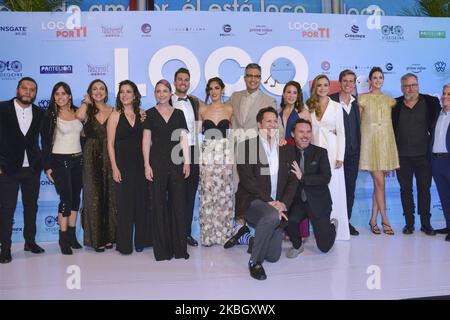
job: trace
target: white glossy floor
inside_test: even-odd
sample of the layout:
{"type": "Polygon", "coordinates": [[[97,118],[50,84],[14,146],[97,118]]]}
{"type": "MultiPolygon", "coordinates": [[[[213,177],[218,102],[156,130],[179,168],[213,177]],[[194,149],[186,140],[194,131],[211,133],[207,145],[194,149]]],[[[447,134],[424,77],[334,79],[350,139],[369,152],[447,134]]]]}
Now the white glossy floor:
{"type": "Polygon", "coordinates": [[[248,272],[246,246],[239,246],[226,250],[218,246],[207,248],[189,248],[190,260],[174,260],[163,262],[155,262],[151,249],[123,257],[114,250],[98,253],[88,249],[80,249],[72,256],[61,256],[57,243],[40,243],[47,251],[42,255],[36,255],[23,251],[22,244],[13,244],[13,262],[0,267],[0,300],[11,299],[192,299],[200,300],[207,299],[235,300],[246,299],[256,300],[273,299],[395,299],[430,296],[450,295],[450,242],[444,241],[444,236],[429,237],[417,230],[412,236],[401,235],[401,225],[395,227],[396,236],[373,235],[366,229],[360,228],[361,235],[346,242],[337,242],[328,254],[318,252],[313,239],[307,242],[305,252],[295,259],[287,259],[284,254],[289,246],[288,241],[283,244],[284,250],[280,262],[264,264],[268,277],[264,282],[251,279],[248,272]],[[66,271],[70,265],[78,265],[81,271],[81,289],[68,290],[65,283],[70,275],[66,271]],[[367,289],[368,278],[372,277],[370,283],[375,284],[377,274],[379,278],[380,289],[367,289]],[[367,273],[368,266],[378,266],[380,273],[367,273]]]}

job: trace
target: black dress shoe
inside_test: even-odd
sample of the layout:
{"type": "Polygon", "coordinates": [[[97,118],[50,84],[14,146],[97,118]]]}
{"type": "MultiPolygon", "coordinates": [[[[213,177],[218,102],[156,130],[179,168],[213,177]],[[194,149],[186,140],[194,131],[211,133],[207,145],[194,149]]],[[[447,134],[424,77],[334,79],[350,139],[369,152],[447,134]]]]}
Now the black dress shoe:
{"type": "Polygon", "coordinates": [[[349,226],[350,234],[354,236],[358,236],[359,234],[359,233],[350,223],[349,226]]]}
{"type": "Polygon", "coordinates": [[[198,242],[191,236],[189,236],[191,235],[187,236],[187,244],[191,246],[195,246],[194,247],[198,246],[198,242]]]}
{"type": "Polygon", "coordinates": [[[446,235],[450,233],[450,230],[447,228],[443,228],[441,229],[435,229],[435,232],[438,234],[446,234],[446,235]]]}
{"type": "Polygon", "coordinates": [[[403,234],[412,234],[414,231],[414,226],[410,226],[406,225],[403,229],[403,231],[402,229],[403,234]]]}
{"type": "Polygon", "coordinates": [[[251,277],[258,280],[265,280],[267,277],[264,269],[262,265],[258,263],[255,264],[249,263],[249,269],[251,277]]]}
{"type": "Polygon", "coordinates": [[[445,241],[449,241],[450,243],[450,234],[447,234],[446,239],[445,237],[445,241]]]}
{"type": "Polygon", "coordinates": [[[0,252],[0,263],[3,264],[10,263],[12,260],[11,252],[10,248],[2,248],[0,252]]]}
{"type": "Polygon", "coordinates": [[[137,252],[142,252],[143,250],[144,249],[140,247],[136,247],[135,250],[137,252]]]}
{"type": "Polygon", "coordinates": [[[224,244],[224,248],[227,249],[239,244],[239,238],[243,235],[250,232],[247,226],[244,226],[240,228],[237,233],[233,236],[224,244]]]}
{"type": "Polygon", "coordinates": [[[112,249],[113,248],[113,244],[106,244],[105,247],[107,249],[112,249]]]}
{"type": "Polygon", "coordinates": [[[31,251],[33,253],[37,254],[44,253],[45,251],[45,250],[35,243],[25,243],[24,246],[24,251],[31,251]]]}
{"type": "Polygon", "coordinates": [[[436,235],[436,231],[430,226],[422,226],[420,230],[425,233],[425,234],[430,236],[434,236],[436,235]]]}
{"type": "Polygon", "coordinates": [[[95,248],[95,251],[101,253],[101,252],[105,252],[105,248],[103,247],[98,247],[100,248],[95,248]]]}

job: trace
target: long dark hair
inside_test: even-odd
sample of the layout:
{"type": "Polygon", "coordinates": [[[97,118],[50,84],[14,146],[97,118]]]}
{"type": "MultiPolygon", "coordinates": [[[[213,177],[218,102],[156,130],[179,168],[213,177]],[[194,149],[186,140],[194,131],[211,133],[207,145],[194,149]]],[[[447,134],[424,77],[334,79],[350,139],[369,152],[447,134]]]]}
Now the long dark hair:
{"type": "Polygon", "coordinates": [[[121,101],[120,100],[120,91],[122,87],[122,86],[127,85],[131,86],[132,89],[135,97],[132,104],[133,106],[133,110],[135,114],[138,114],[140,110],[141,100],[141,95],[135,83],[130,80],[124,80],[119,83],[119,88],[116,99],[116,110],[121,113],[124,111],[124,107],[121,101]]]}
{"type": "Polygon", "coordinates": [[[103,102],[106,103],[108,100],[108,89],[106,84],[103,80],[99,79],[94,79],[89,85],[87,90],[87,94],[89,95],[91,103],[87,105],[87,113],[88,119],[90,119],[94,117],[99,111],[99,110],[92,96],[92,88],[94,84],[98,82],[104,85],[106,94],[103,102]]]}
{"type": "Polygon", "coordinates": [[[223,81],[218,77],[214,77],[209,79],[206,85],[205,91],[206,93],[205,103],[207,103],[210,96],[210,84],[213,82],[217,82],[221,88],[223,90],[225,87],[225,85],[223,81]]]}
{"type": "Polygon", "coordinates": [[[384,80],[384,73],[382,69],[380,67],[376,66],[372,68],[369,73],[369,80],[371,80],[374,73],[376,72],[380,72],[382,75],[384,80]]]}
{"type": "MultiPolygon", "coordinates": [[[[304,108],[303,97],[303,96],[302,90],[300,85],[297,81],[293,81],[293,80],[286,83],[283,89],[283,94],[284,94],[287,89],[288,86],[294,86],[297,90],[297,99],[294,105],[294,107],[298,113],[302,112],[304,108]]],[[[282,95],[280,106],[282,110],[286,107],[286,103],[285,103],[283,95],[282,95]]]]}
{"type": "Polygon", "coordinates": [[[62,87],[66,94],[70,95],[70,101],[69,99],[70,109],[71,109],[75,111],[76,109],[75,105],[73,103],[73,98],[70,86],[67,83],[63,82],[59,82],[54,85],[54,86],[52,90],[51,96],[48,109],[53,112],[58,116],[60,109],[60,107],[56,104],[55,97],[56,91],[61,87],[62,87]]]}

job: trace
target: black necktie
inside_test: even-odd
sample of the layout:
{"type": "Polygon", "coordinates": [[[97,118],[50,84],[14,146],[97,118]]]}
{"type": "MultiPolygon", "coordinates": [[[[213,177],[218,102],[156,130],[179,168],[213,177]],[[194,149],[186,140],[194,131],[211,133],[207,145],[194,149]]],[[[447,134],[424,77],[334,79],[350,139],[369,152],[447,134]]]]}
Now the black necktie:
{"type": "Polygon", "coordinates": [[[177,101],[186,101],[187,103],[188,99],[187,97],[184,98],[178,97],[177,101]]]}
{"type": "MultiPolygon", "coordinates": [[[[304,169],[304,150],[299,150],[300,152],[300,164],[299,164],[301,172],[302,172],[302,177],[303,175],[305,170],[304,169]]],[[[306,203],[307,197],[303,186],[301,193],[301,200],[306,203]]]]}

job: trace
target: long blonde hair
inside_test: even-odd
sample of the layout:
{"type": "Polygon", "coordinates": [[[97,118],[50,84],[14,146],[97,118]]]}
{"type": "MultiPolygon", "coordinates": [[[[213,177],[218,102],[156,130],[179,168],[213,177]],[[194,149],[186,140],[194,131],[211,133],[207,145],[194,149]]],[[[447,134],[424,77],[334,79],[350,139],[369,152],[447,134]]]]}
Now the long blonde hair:
{"type": "Polygon", "coordinates": [[[310,97],[306,102],[307,105],[310,112],[311,113],[315,112],[316,116],[316,117],[321,118],[322,114],[320,107],[319,97],[317,94],[317,84],[320,79],[326,79],[328,83],[329,84],[330,84],[330,80],[329,79],[326,75],[321,74],[321,75],[316,76],[313,81],[312,84],[310,91],[310,97]]]}

